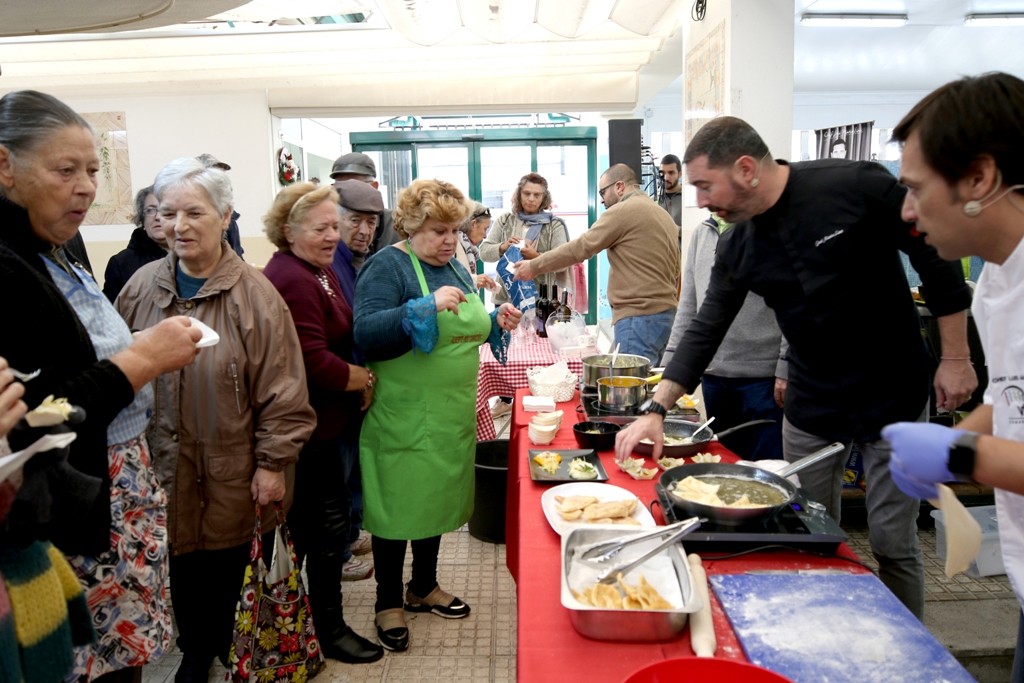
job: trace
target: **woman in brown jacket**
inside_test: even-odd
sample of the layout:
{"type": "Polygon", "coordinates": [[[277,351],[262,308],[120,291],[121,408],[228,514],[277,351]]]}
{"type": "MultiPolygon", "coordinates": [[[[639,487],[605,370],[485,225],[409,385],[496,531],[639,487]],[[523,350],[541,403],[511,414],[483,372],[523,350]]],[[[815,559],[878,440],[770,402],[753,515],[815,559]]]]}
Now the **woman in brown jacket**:
{"type": "MultiPolygon", "coordinates": [[[[315,414],[310,406],[299,340],[286,305],[270,282],[236,255],[222,238],[232,215],[231,185],[225,173],[189,157],[171,162],[158,175],[154,184],[165,234],[172,248],[167,258],[142,267],[124,287],[115,304],[132,329],[144,328],[174,314],[199,318],[221,336],[217,344],[202,350],[194,365],[181,372],[161,375],[156,382],[155,410],[148,432],[159,479],[169,496],[170,586],[183,660],[175,681],[204,680],[214,657],[225,658],[230,645],[235,607],[248,561],[254,518],[254,500],[264,505],[287,498],[286,475],[315,427],[315,414]]],[[[265,533],[273,530],[275,513],[266,508],[262,516],[265,533]]]]}

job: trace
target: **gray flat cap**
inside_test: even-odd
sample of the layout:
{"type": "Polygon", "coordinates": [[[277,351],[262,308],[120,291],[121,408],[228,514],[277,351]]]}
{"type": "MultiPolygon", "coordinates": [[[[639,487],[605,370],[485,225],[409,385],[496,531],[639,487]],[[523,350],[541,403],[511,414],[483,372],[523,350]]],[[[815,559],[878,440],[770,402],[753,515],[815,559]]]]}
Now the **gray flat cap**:
{"type": "Polygon", "coordinates": [[[379,213],[385,210],[380,192],[369,183],[360,180],[350,179],[349,180],[337,181],[333,184],[339,195],[341,206],[353,211],[368,213],[379,213]]]}
{"type": "Polygon", "coordinates": [[[208,153],[204,153],[197,156],[196,159],[202,163],[208,168],[215,167],[226,171],[231,169],[230,165],[217,159],[214,155],[208,153]]]}
{"type": "Polygon", "coordinates": [[[356,152],[352,152],[341,156],[337,158],[332,167],[331,174],[331,179],[341,174],[349,174],[366,175],[376,178],[376,170],[374,162],[370,157],[364,154],[356,152]]]}

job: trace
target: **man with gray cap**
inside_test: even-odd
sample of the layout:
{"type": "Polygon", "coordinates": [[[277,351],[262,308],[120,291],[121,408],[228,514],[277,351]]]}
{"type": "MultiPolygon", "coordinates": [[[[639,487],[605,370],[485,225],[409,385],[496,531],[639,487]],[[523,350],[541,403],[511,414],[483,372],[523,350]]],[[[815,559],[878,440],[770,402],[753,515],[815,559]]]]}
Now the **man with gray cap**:
{"type": "Polygon", "coordinates": [[[343,293],[347,301],[354,306],[354,285],[356,274],[371,250],[371,243],[379,227],[381,214],[384,210],[383,201],[380,193],[372,184],[359,180],[352,179],[335,181],[334,186],[339,196],[340,228],[341,238],[335,254],[332,266],[341,283],[343,293]]]}
{"type": "MultiPolygon", "coordinates": [[[[241,215],[236,211],[232,211],[231,221],[226,232],[226,238],[229,244],[239,257],[243,256],[244,251],[241,245],[239,228],[237,220],[241,215]]],[[[208,168],[218,168],[224,171],[230,170],[231,166],[226,163],[219,160],[213,155],[209,153],[203,153],[196,156],[196,159],[202,163],[208,168]]]]}
{"type": "MultiPolygon", "coordinates": [[[[368,253],[384,207],[380,193],[372,184],[362,180],[351,179],[335,181],[334,186],[339,196],[339,226],[341,239],[337,245],[332,267],[339,280],[343,295],[350,307],[354,308],[354,285],[357,273],[368,253]]],[[[369,552],[371,548],[369,534],[361,531],[362,513],[362,496],[361,477],[358,461],[358,440],[343,450],[346,483],[351,494],[349,545],[344,552],[343,580],[358,580],[368,578],[372,573],[372,566],[355,556],[369,552]]],[[[364,362],[358,349],[353,349],[353,360],[358,363],[364,362]]]]}
{"type": "MultiPolygon", "coordinates": [[[[376,179],[376,168],[373,159],[363,153],[351,152],[338,157],[333,164],[331,172],[331,178],[336,181],[354,180],[369,184],[376,190],[379,190],[379,184],[376,179]]],[[[393,221],[391,211],[383,208],[383,203],[379,218],[367,255],[374,253],[383,247],[399,241],[393,227],[393,221]]]]}

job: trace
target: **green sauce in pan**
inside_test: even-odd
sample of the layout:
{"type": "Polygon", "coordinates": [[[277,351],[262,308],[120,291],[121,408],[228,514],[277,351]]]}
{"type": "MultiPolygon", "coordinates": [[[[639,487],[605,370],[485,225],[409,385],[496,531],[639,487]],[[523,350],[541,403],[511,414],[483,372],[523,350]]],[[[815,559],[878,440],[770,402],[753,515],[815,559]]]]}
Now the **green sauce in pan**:
{"type": "Polygon", "coordinates": [[[753,505],[762,505],[768,507],[772,507],[783,504],[788,498],[787,494],[775,486],[759,481],[729,476],[713,476],[709,475],[695,477],[706,484],[719,485],[718,496],[725,504],[731,504],[737,501],[745,494],[753,505]]]}

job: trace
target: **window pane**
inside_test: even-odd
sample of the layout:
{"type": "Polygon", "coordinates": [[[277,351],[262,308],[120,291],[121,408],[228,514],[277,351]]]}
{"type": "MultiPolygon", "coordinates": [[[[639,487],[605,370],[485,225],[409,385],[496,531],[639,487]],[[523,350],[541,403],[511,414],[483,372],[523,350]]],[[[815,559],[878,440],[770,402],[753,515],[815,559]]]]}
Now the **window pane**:
{"type": "Polygon", "coordinates": [[[587,147],[580,145],[571,146],[538,146],[537,151],[538,173],[547,179],[553,202],[552,212],[564,220],[569,230],[570,239],[576,238],[588,228],[588,196],[587,147]]]}
{"type": "Polygon", "coordinates": [[[495,216],[511,209],[511,199],[521,177],[531,172],[531,148],[527,146],[499,145],[481,145],[480,150],[481,174],[481,202],[490,209],[495,216]]]}
{"type": "Polygon", "coordinates": [[[447,146],[419,147],[417,151],[418,171],[417,177],[422,178],[443,180],[456,186],[468,197],[469,187],[469,148],[463,145],[453,145],[447,146]]]}

